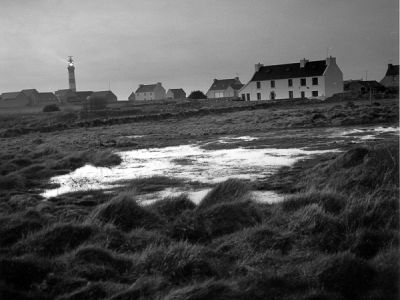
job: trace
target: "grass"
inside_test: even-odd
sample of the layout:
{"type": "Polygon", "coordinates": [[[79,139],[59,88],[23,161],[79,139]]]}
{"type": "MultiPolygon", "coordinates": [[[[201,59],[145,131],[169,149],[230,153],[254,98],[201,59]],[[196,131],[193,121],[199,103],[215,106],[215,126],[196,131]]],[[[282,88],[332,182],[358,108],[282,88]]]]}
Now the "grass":
{"type": "MultiPolygon", "coordinates": [[[[233,179],[215,185],[212,191],[196,206],[185,195],[164,199],[144,207],[137,201],[141,192],[154,191],[184,184],[181,180],[165,177],[143,178],[134,182],[140,193],[113,191],[109,194],[96,191],[69,194],[44,201],[36,192],[51,175],[62,174],[88,163],[107,167],[120,162],[113,152],[98,148],[98,132],[89,130],[84,135],[72,130],[62,135],[25,135],[23,142],[20,138],[4,139],[4,149],[0,154],[0,179],[10,183],[0,188],[0,298],[9,299],[293,299],[397,299],[399,295],[398,233],[399,223],[398,142],[375,143],[369,146],[347,145],[349,151],[339,154],[327,154],[320,161],[314,160],[291,173],[290,179],[279,182],[290,193],[282,203],[270,204],[251,202],[248,183],[233,179]]],[[[162,145],[181,141],[177,136],[198,138],[204,134],[240,134],[255,126],[260,130],[276,126],[290,127],[310,124],[312,118],[317,126],[344,119],[332,115],[341,113],[357,120],[356,114],[373,109],[358,104],[350,110],[344,106],[330,110],[315,106],[302,109],[277,109],[268,114],[264,111],[238,112],[222,115],[178,120],[179,133],[168,135],[172,127],[166,122],[138,125],[136,134],[143,129],[144,143],[139,147],[162,145]],[[161,138],[147,137],[154,134],[161,138]]],[[[116,128],[132,133],[132,126],[115,126],[103,129],[106,137],[116,128]]],[[[384,102],[375,115],[383,115],[388,106],[384,102]]]]}

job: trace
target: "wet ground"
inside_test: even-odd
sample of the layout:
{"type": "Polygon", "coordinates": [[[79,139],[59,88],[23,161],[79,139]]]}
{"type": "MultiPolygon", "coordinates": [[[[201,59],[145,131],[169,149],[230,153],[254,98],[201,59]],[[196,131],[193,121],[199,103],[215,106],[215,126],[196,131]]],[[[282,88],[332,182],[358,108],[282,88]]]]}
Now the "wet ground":
{"type": "MultiPolygon", "coordinates": [[[[137,149],[117,152],[124,162],[114,168],[101,168],[87,165],[68,174],[52,178],[51,182],[59,187],[47,190],[42,194],[47,198],[67,193],[87,190],[110,189],[127,185],[131,188],[136,188],[130,181],[153,177],[171,178],[178,179],[170,186],[165,186],[160,190],[140,193],[140,199],[145,203],[162,198],[186,193],[194,202],[198,202],[208,192],[212,185],[230,178],[238,178],[251,181],[264,180],[283,166],[290,166],[299,160],[308,158],[317,154],[342,151],[353,144],[367,143],[371,141],[399,138],[399,127],[369,126],[321,128],[287,130],[275,130],[268,132],[258,132],[244,136],[224,135],[207,139],[194,143],[158,148],[137,149]]],[[[254,200],[272,202],[280,201],[283,196],[271,191],[253,191],[254,200]]],[[[135,135],[124,138],[139,141],[146,136],[135,135]]]]}

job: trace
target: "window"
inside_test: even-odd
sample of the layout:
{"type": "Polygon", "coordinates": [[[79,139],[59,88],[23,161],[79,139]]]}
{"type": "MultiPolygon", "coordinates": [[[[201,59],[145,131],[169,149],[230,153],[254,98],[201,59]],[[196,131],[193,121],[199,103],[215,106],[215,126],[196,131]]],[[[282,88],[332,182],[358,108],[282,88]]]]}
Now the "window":
{"type": "Polygon", "coordinates": [[[246,95],[244,94],[241,95],[243,101],[246,101],[246,95]]]}
{"type": "Polygon", "coordinates": [[[261,87],[261,82],[257,82],[257,89],[260,89],[261,87]]]}
{"type": "Polygon", "coordinates": [[[293,86],[293,80],[292,79],[288,79],[288,86],[291,87],[293,86]]]}
{"type": "Polygon", "coordinates": [[[312,91],[312,96],[314,97],[318,97],[318,91],[312,91]]]}
{"type": "Polygon", "coordinates": [[[275,93],[273,90],[270,94],[270,98],[271,100],[275,100],[275,93]]]}
{"type": "Polygon", "coordinates": [[[301,86],[306,86],[306,78],[301,78],[300,80],[301,86]]]}
{"type": "Polygon", "coordinates": [[[275,82],[273,79],[271,82],[271,88],[275,88],[275,82]]]}
{"type": "Polygon", "coordinates": [[[250,98],[250,93],[247,93],[247,101],[248,101],[252,100],[250,98]]]}
{"type": "Polygon", "coordinates": [[[257,100],[261,100],[261,93],[257,93],[257,100]]]}
{"type": "Polygon", "coordinates": [[[312,78],[312,85],[318,85],[318,79],[319,78],[316,77],[312,78]]]}
{"type": "Polygon", "coordinates": [[[222,92],[215,92],[215,98],[223,98],[224,97],[224,93],[222,92]]]}
{"type": "Polygon", "coordinates": [[[289,91],[289,99],[293,99],[293,91],[289,91]]]}
{"type": "Polygon", "coordinates": [[[303,91],[301,91],[301,98],[305,98],[305,92],[303,91]]]}

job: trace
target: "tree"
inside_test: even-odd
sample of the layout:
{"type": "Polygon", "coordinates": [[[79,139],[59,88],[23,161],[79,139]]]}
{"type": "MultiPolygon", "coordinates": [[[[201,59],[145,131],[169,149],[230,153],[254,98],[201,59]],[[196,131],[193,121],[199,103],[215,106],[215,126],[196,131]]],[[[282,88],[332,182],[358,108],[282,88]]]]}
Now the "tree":
{"type": "Polygon", "coordinates": [[[188,99],[207,99],[207,96],[201,91],[199,90],[195,90],[197,91],[192,91],[188,97],[188,99]]]}

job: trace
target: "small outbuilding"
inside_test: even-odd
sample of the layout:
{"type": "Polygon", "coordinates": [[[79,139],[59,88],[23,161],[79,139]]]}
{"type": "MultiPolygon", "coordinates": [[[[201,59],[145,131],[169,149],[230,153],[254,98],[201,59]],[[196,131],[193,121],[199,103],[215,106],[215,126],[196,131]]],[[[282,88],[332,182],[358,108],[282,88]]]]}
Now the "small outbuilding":
{"type": "Polygon", "coordinates": [[[239,77],[236,77],[232,79],[214,79],[214,80],[210,88],[207,93],[207,98],[211,99],[220,98],[234,98],[239,96],[239,91],[243,86],[244,85],[240,82],[239,77]]]}
{"type": "Polygon", "coordinates": [[[177,88],[179,89],[169,89],[166,95],[167,97],[167,99],[175,99],[179,100],[186,99],[186,95],[185,91],[181,88],[177,88]]]}
{"type": "Polygon", "coordinates": [[[166,99],[166,92],[161,82],[159,82],[155,84],[147,84],[149,85],[140,84],[138,88],[135,93],[135,100],[161,100],[166,99]]]}

